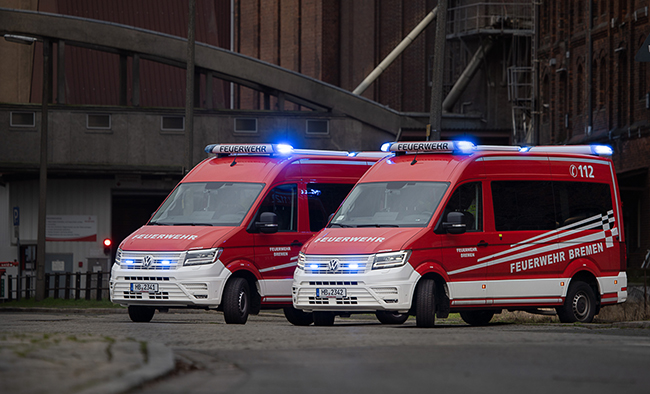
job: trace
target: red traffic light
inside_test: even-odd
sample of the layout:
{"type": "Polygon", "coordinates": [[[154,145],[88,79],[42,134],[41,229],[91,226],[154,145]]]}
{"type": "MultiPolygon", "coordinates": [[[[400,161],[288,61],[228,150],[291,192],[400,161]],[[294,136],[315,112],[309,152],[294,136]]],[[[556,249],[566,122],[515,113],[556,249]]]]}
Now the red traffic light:
{"type": "Polygon", "coordinates": [[[111,253],[112,240],[109,238],[107,238],[103,240],[104,252],[105,255],[110,255],[111,253]]]}

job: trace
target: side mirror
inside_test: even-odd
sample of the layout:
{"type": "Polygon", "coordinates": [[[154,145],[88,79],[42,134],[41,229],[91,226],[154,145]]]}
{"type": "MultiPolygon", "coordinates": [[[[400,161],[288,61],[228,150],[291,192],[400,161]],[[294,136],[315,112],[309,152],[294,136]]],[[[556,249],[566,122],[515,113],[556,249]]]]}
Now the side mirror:
{"type": "Polygon", "coordinates": [[[443,228],[447,233],[456,235],[466,233],[466,225],[463,223],[464,215],[462,212],[450,212],[447,216],[447,222],[443,222],[442,225],[443,228]]]}
{"type": "Polygon", "coordinates": [[[255,223],[256,228],[262,233],[268,234],[275,233],[278,231],[277,215],[272,212],[263,212],[260,216],[260,220],[255,223]]]}

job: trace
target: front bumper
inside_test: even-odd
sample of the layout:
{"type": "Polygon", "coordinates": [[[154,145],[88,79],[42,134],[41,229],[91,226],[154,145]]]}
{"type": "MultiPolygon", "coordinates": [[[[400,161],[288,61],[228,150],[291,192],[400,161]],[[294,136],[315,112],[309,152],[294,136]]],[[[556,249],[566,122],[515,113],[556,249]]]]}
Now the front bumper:
{"type": "Polygon", "coordinates": [[[110,284],[110,297],[112,302],[124,306],[133,305],[183,307],[181,306],[217,308],[221,302],[221,297],[225,283],[230,273],[221,262],[217,262],[201,266],[180,267],[174,270],[126,269],[114,265],[112,270],[110,284]],[[154,292],[146,292],[132,291],[131,283],[144,284],[157,284],[158,289],[154,292]]]}
{"type": "Polygon", "coordinates": [[[414,289],[420,276],[408,263],[401,267],[368,271],[360,274],[331,274],[323,273],[315,274],[307,273],[300,269],[296,269],[292,288],[292,298],[294,307],[301,310],[308,311],[357,312],[371,312],[379,310],[398,311],[406,314],[411,307],[414,289]],[[330,288],[345,289],[346,297],[316,297],[318,288],[330,288]]]}

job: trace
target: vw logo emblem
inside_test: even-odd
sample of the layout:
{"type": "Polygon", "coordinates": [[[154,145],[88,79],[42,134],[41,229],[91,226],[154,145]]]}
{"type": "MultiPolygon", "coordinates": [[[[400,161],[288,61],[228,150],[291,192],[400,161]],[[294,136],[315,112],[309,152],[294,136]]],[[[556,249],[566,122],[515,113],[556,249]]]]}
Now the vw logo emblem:
{"type": "Polygon", "coordinates": [[[143,268],[148,268],[152,266],[154,262],[154,257],[151,255],[146,255],[143,260],[143,265],[142,263],[143,268]]]}
{"type": "Polygon", "coordinates": [[[330,271],[334,271],[338,270],[339,266],[339,260],[337,259],[333,259],[328,262],[328,268],[330,271]]]}

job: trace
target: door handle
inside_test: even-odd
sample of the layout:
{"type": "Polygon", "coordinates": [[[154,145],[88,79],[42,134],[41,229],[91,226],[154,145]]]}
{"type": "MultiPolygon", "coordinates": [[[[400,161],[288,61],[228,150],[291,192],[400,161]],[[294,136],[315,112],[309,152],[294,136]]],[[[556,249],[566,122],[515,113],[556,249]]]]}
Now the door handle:
{"type": "Polygon", "coordinates": [[[476,245],[479,247],[487,247],[488,245],[488,243],[486,241],[482,240],[476,245]]]}
{"type": "Polygon", "coordinates": [[[295,240],[289,245],[292,247],[300,247],[304,244],[300,242],[296,240],[295,240]]]}

